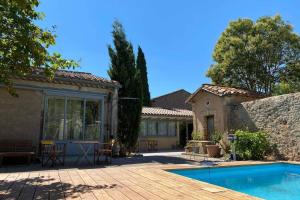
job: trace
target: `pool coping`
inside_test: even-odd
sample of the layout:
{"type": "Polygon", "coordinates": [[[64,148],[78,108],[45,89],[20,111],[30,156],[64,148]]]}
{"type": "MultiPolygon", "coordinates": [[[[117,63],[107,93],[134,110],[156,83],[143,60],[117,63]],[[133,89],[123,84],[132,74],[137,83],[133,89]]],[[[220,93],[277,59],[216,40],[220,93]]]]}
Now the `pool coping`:
{"type": "MultiPolygon", "coordinates": [[[[300,163],[299,162],[291,161],[246,161],[246,163],[240,163],[244,161],[235,161],[231,162],[223,162],[213,166],[202,166],[204,167],[198,166],[180,166],[180,168],[172,167],[170,167],[162,168],[162,170],[168,173],[191,180],[210,185],[209,189],[215,189],[219,190],[216,192],[223,192],[228,191],[245,195],[255,199],[264,199],[259,197],[254,196],[238,191],[230,189],[220,186],[216,185],[203,181],[202,181],[171,172],[173,170],[190,170],[205,169],[220,168],[241,167],[245,166],[245,167],[249,166],[260,165],[281,164],[287,164],[300,165],[300,163]]],[[[206,188],[200,188],[202,189],[214,193],[213,191],[206,190],[208,189],[206,188]]]]}

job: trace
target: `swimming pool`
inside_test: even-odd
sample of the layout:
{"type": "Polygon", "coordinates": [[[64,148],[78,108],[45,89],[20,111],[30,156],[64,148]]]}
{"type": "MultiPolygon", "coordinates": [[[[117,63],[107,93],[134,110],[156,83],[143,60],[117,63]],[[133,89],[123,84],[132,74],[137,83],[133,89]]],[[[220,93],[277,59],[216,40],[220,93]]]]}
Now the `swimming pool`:
{"type": "Polygon", "coordinates": [[[170,172],[187,177],[206,182],[244,193],[261,198],[269,200],[292,200],[300,199],[300,165],[283,163],[275,163],[273,164],[251,165],[246,166],[224,167],[217,167],[190,169],[168,170],[170,172]]]}

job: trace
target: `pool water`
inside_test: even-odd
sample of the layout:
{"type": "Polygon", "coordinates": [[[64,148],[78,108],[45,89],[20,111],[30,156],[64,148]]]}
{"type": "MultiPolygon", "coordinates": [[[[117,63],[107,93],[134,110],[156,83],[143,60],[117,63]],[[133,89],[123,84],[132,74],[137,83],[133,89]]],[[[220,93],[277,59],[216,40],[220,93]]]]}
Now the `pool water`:
{"type": "Polygon", "coordinates": [[[300,165],[283,163],[277,163],[275,164],[269,164],[246,166],[226,167],[191,169],[170,170],[170,172],[191,178],[227,188],[261,198],[269,200],[292,200],[300,199],[300,165]]]}

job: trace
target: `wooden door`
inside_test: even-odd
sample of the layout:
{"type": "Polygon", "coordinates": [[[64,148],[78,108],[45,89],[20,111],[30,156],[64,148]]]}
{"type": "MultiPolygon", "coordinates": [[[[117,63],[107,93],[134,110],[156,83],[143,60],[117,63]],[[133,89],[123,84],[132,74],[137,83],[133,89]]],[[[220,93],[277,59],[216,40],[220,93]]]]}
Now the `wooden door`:
{"type": "Polygon", "coordinates": [[[213,115],[211,116],[207,116],[207,136],[208,138],[206,139],[210,139],[212,135],[214,132],[214,117],[213,115]]]}

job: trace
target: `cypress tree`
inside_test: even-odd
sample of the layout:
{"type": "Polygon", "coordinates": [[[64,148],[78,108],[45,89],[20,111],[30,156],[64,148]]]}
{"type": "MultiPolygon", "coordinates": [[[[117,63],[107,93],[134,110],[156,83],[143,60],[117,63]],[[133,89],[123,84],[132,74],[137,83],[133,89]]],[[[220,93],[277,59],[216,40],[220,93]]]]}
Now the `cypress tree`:
{"type": "Polygon", "coordinates": [[[118,133],[117,133],[120,144],[122,148],[126,148],[126,150],[130,152],[132,148],[136,145],[137,140],[139,131],[139,127],[141,115],[141,110],[142,106],[141,101],[140,82],[140,74],[136,67],[135,60],[135,56],[133,50],[132,44],[126,39],[126,35],[123,28],[121,22],[115,21],[113,25],[113,32],[112,30],[114,48],[110,45],[108,46],[108,50],[110,58],[110,67],[108,71],[108,74],[112,80],[118,81],[122,86],[119,91],[118,116],[118,133]]]}
{"type": "Polygon", "coordinates": [[[142,102],[143,106],[150,106],[150,95],[148,82],[147,71],[147,67],[145,57],[143,52],[140,46],[138,47],[137,64],[137,68],[140,72],[141,86],[141,94],[142,102]]]}

